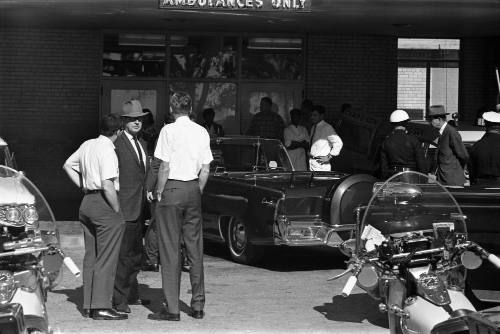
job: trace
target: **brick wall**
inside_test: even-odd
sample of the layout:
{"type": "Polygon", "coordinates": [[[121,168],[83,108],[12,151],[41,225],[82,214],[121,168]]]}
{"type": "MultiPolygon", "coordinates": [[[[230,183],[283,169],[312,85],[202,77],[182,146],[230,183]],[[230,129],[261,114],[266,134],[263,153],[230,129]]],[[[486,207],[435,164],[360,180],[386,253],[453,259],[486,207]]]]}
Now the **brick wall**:
{"type": "Polygon", "coordinates": [[[2,29],[0,33],[0,118],[0,136],[5,137],[15,151],[19,168],[26,171],[27,175],[42,191],[52,205],[58,219],[76,218],[80,194],[70,182],[62,170],[62,165],[71,152],[84,140],[97,134],[99,111],[101,44],[100,31],[15,29],[2,29]]]}
{"type": "Polygon", "coordinates": [[[355,110],[379,117],[386,117],[395,109],[397,98],[397,38],[390,37],[358,36],[345,36],[309,35],[306,79],[306,90],[305,95],[316,103],[325,105],[329,113],[328,117],[332,117],[333,113],[338,112],[343,103],[350,103],[355,110]]]}
{"type": "Polygon", "coordinates": [[[469,123],[474,121],[478,109],[483,106],[491,110],[497,101],[498,90],[494,71],[496,66],[500,66],[500,37],[494,38],[485,38],[481,39],[475,38],[465,38],[461,40],[460,80],[459,90],[459,112],[462,120],[469,123]]]}
{"type": "Polygon", "coordinates": [[[399,67],[398,70],[397,106],[397,107],[408,111],[412,119],[423,119],[426,106],[426,68],[410,67],[399,67]]]}

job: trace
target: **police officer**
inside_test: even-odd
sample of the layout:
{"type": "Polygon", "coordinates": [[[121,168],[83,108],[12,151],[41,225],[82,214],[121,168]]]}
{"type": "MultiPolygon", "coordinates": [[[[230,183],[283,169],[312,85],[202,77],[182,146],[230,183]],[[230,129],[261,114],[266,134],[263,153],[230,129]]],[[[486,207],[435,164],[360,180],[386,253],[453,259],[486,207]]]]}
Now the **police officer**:
{"type": "Polygon", "coordinates": [[[390,116],[390,122],[394,128],[391,134],[387,136],[381,146],[380,157],[381,171],[382,177],[386,178],[396,173],[409,170],[420,171],[418,172],[427,173],[427,166],[419,140],[414,136],[407,133],[406,126],[410,116],[403,110],[394,110],[390,116]]]}
{"type": "Polygon", "coordinates": [[[490,183],[495,180],[500,180],[500,113],[498,112],[490,111],[483,114],[483,118],[485,122],[486,132],[482,138],[472,146],[470,154],[470,163],[469,170],[471,182],[475,183],[483,181],[490,183]]]}

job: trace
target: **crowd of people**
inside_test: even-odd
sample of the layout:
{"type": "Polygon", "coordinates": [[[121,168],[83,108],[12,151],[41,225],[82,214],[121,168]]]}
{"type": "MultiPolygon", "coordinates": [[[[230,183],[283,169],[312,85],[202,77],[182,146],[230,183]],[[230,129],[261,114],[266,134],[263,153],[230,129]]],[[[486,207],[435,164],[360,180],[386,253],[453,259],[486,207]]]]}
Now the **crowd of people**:
{"type": "MultiPolygon", "coordinates": [[[[210,108],[203,111],[201,124],[193,122],[191,97],[185,92],[174,92],[170,99],[170,111],[159,134],[155,131],[154,120],[150,111],[143,108],[137,99],[124,102],[121,115],[110,114],[103,117],[100,126],[100,136],[86,141],[68,158],[63,167],[71,181],[85,193],[79,211],[79,219],[83,226],[85,245],[83,268],[83,315],[98,320],[123,320],[131,310],[129,305],[150,303],[140,296],[137,275],[141,269],[161,271],[164,306],[159,312],[148,314],[150,320],[180,321],[179,302],[180,270],[188,265],[192,293],[191,316],[198,320],[204,317],[205,292],[204,285],[201,195],[207,182],[210,164],[213,159],[209,139],[225,135],[222,126],[214,122],[215,111],[210,108]],[[150,216],[148,229],[144,235],[144,222],[150,216]]],[[[428,114],[431,125],[439,131],[436,154],[436,165],[432,170],[424,156],[420,141],[406,130],[410,117],[404,110],[394,110],[389,119],[393,129],[380,146],[380,174],[385,178],[402,171],[411,170],[433,174],[444,186],[464,186],[466,164],[474,182],[500,178],[500,104],[495,111],[485,112],[483,116],[487,134],[468,151],[465,147],[457,130],[447,122],[447,113],[443,106],[430,106],[428,114]]],[[[325,108],[305,99],[301,109],[291,109],[290,114],[291,124],[286,126],[281,116],[272,109],[272,99],[264,96],[260,102],[260,110],[251,121],[246,135],[277,139],[283,141],[295,170],[330,171],[332,158],[341,152],[343,143],[333,126],[325,121],[325,108]]],[[[346,103],[342,109],[352,107],[346,103]]]]}

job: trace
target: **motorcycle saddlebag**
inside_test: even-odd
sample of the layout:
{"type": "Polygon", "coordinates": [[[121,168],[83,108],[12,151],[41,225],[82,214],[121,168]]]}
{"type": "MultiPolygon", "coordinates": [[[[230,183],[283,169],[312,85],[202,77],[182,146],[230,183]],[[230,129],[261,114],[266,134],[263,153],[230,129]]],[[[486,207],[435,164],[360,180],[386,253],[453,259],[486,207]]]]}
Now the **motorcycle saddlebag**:
{"type": "Polygon", "coordinates": [[[466,320],[468,324],[470,333],[473,334],[496,334],[500,333],[500,306],[474,313],[466,317],[466,320]]]}
{"type": "Polygon", "coordinates": [[[25,327],[23,311],[21,304],[18,303],[8,304],[9,305],[0,306],[0,334],[14,334],[25,333],[25,327]]]}
{"type": "Polygon", "coordinates": [[[494,307],[496,308],[480,311],[482,312],[475,312],[459,317],[449,319],[437,325],[432,329],[431,334],[460,334],[464,333],[477,334],[500,334],[500,307],[494,307]]]}

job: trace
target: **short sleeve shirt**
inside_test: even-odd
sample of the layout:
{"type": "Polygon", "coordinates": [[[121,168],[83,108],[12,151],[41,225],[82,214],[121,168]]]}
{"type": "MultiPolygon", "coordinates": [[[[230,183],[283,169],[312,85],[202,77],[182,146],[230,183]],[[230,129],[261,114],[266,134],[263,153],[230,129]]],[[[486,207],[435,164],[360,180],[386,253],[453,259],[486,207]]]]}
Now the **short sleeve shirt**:
{"type": "Polygon", "coordinates": [[[165,125],[161,130],[156,148],[154,153],[155,157],[169,163],[169,179],[184,181],[189,181],[197,179],[202,166],[210,163],[213,159],[212,153],[210,149],[210,138],[207,130],[203,127],[193,122],[186,116],[181,116],[173,123],[165,125]]]}
{"type": "Polygon", "coordinates": [[[118,175],[119,177],[118,159],[115,152],[115,147],[112,141],[107,137],[102,135],[97,138],[85,141],[65,162],[73,167],[72,168],[82,174],[83,188],[87,190],[99,190],[103,189],[102,180],[112,180],[117,191],[119,190],[118,175]]]}

